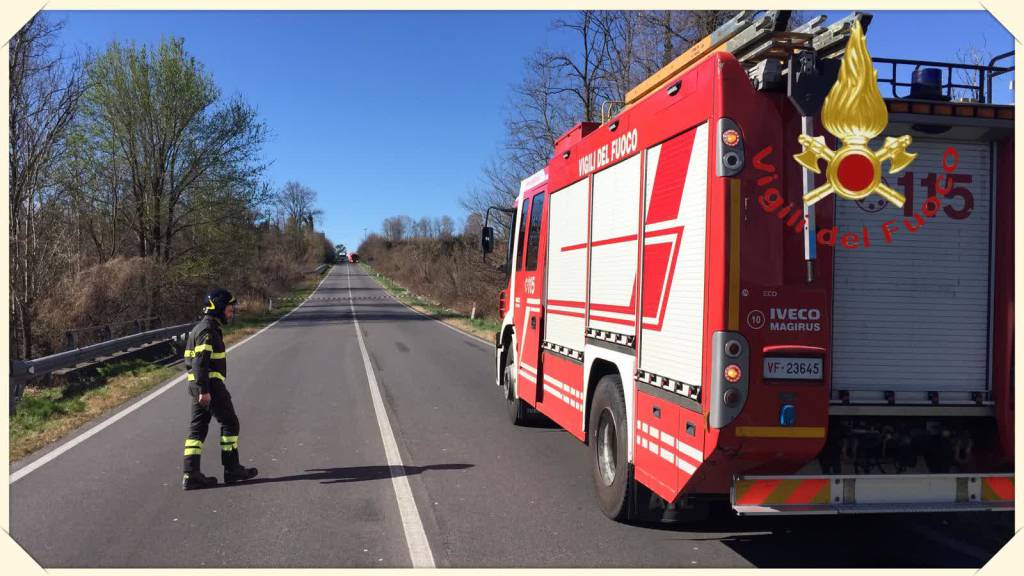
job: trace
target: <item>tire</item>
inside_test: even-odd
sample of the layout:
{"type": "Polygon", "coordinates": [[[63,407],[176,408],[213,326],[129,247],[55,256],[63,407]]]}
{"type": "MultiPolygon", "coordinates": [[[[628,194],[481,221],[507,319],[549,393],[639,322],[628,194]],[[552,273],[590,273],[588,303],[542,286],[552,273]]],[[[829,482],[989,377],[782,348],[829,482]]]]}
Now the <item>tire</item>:
{"type": "Polygon", "coordinates": [[[506,360],[502,375],[502,390],[505,397],[508,414],[513,425],[520,426],[527,424],[529,417],[529,408],[527,404],[518,397],[516,384],[515,351],[513,343],[509,343],[506,355],[506,360]]]}
{"type": "Polygon", "coordinates": [[[645,496],[649,499],[649,491],[635,482],[632,464],[628,462],[628,424],[620,376],[613,374],[602,377],[596,387],[590,413],[589,430],[589,440],[592,456],[592,472],[596,494],[602,511],[609,519],[622,522],[638,519],[637,501],[646,503],[645,496]]]}

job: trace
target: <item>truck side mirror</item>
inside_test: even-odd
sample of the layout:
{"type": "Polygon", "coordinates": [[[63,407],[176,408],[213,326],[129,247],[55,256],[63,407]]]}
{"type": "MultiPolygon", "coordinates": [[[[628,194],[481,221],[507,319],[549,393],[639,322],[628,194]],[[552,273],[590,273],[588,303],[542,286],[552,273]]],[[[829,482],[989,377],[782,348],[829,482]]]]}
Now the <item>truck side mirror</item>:
{"type": "Polygon", "coordinates": [[[492,252],[494,248],[494,231],[492,227],[483,227],[481,230],[481,248],[484,254],[487,254],[492,252]]]}

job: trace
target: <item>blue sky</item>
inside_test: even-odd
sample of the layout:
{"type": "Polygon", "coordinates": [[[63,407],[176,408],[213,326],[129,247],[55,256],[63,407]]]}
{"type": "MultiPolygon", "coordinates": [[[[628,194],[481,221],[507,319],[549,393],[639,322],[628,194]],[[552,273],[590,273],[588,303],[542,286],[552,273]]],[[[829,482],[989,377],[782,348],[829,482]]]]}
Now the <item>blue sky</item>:
{"type": "MultiPolygon", "coordinates": [[[[275,186],[294,179],[318,190],[327,237],[355,249],[366,230],[377,231],[383,218],[402,213],[414,218],[450,215],[461,225],[464,215],[458,199],[479,181],[480,170],[501,140],[509,87],[520,80],[524,59],[538,48],[562,46],[566,39],[550,25],[562,12],[210,12],[79,11],[53,13],[65,20],[64,47],[82,52],[102,50],[112,39],[152,44],[169,35],[184,37],[186,48],[206,66],[226,95],[239,94],[255,106],[274,134],[265,147],[265,158],[273,163],[266,175],[275,186]]],[[[996,55],[1013,49],[1011,36],[985,12],[877,12],[867,38],[873,56],[956,61],[956,51],[974,45],[996,55]]],[[[1008,102],[1007,80],[999,80],[997,101],[1008,102]]],[[[846,12],[827,12],[830,22],[846,12]]]]}

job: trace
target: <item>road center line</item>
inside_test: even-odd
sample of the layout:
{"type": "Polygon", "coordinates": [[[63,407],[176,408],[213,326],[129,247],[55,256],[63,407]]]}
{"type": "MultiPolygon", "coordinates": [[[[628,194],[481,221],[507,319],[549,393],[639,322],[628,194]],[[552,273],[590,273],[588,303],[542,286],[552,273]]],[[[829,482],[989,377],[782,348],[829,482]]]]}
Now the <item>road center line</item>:
{"type": "Polygon", "coordinates": [[[404,468],[399,449],[388,418],[380,391],[360,328],[351,292],[351,268],[346,266],[349,302],[355,329],[371,394],[375,414],[380,431],[387,461],[411,561],[414,568],[435,568],[434,559],[404,468]]]}
{"type": "MultiPolygon", "coordinates": [[[[151,393],[97,425],[87,430],[36,460],[11,473],[9,483],[12,484],[58,457],[69,450],[138,409],[184,380],[186,374],[181,374],[151,393]]],[[[299,309],[314,296],[322,284],[332,274],[328,272],[307,299],[281,317],[252,335],[226,349],[229,352],[253,339],[283,320],[299,309]]]]}

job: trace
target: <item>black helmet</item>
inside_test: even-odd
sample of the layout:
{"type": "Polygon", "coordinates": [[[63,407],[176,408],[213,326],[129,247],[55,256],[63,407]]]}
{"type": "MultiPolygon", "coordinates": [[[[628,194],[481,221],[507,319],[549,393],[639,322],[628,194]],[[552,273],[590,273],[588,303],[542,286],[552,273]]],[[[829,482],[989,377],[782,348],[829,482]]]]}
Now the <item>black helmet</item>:
{"type": "Polygon", "coordinates": [[[227,306],[236,302],[235,298],[228,290],[221,288],[215,288],[208,293],[206,297],[207,301],[206,305],[203,310],[205,315],[211,315],[216,317],[223,321],[227,321],[224,314],[227,306]]]}

